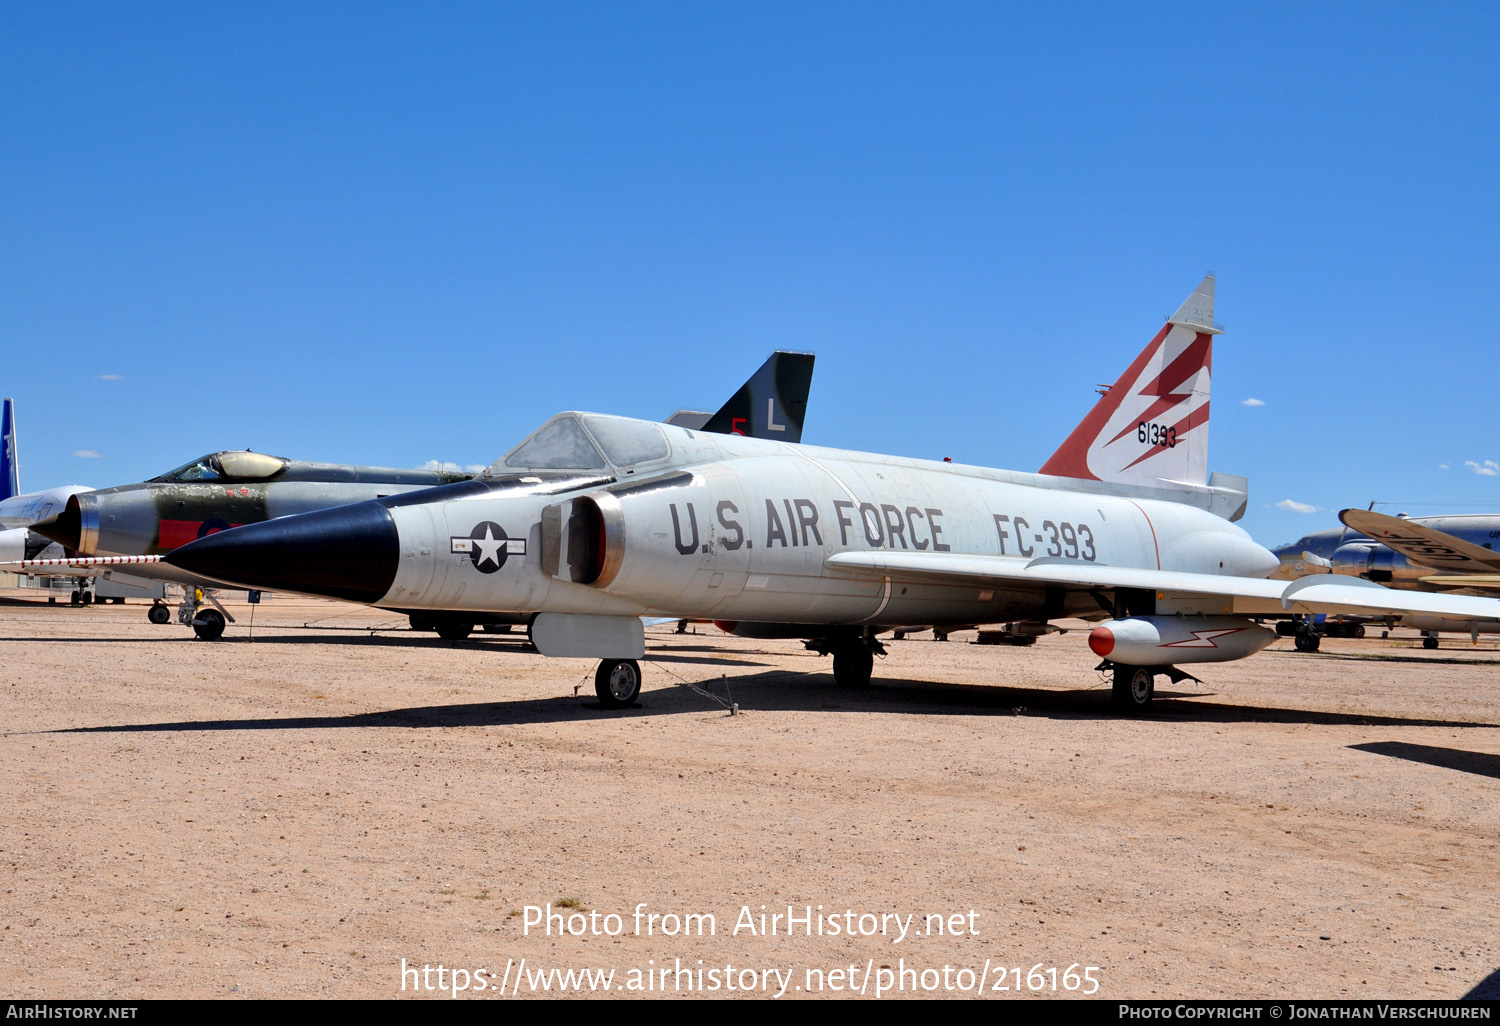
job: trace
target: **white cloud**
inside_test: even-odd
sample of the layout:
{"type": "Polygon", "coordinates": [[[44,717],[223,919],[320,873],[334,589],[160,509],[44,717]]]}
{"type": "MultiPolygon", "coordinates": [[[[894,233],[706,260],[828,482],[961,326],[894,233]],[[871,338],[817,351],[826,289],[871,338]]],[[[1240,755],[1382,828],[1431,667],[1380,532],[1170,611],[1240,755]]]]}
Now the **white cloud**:
{"type": "Polygon", "coordinates": [[[90,449],[81,449],[79,450],[74,450],[73,455],[78,458],[95,459],[101,459],[101,455],[98,451],[90,449]]]}
{"type": "Polygon", "coordinates": [[[440,471],[454,473],[462,472],[476,474],[486,470],[489,464],[469,464],[460,466],[456,463],[431,459],[416,468],[427,471],[440,471]]]}
{"type": "Polygon", "coordinates": [[[1444,463],[1439,465],[1438,469],[1445,471],[1449,470],[1450,468],[1449,464],[1444,463]]]}
{"type": "Polygon", "coordinates": [[[1275,503],[1275,507],[1279,509],[1300,513],[1315,513],[1320,511],[1320,507],[1295,501],[1290,499],[1286,499],[1279,502],[1275,503]]]}
{"type": "Polygon", "coordinates": [[[121,374],[107,373],[105,374],[101,374],[97,376],[99,380],[112,381],[118,381],[123,379],[121,374]]]}
{"type": "Polygon", "coordinates": [[[1241,405],[1248,407],[1262,407],[1266,405],[1264,401],[1254,397],[1242,400],[1241,405]]]}
{"type": "Polygon", "coordinates": [[[1470,460],[1465,460],[1465,466],[1470,468],[1474,473],[1484,476],[1500,476],[1500,464],[1492,460],[1484,460],[1482,463],[1470,460]]]}

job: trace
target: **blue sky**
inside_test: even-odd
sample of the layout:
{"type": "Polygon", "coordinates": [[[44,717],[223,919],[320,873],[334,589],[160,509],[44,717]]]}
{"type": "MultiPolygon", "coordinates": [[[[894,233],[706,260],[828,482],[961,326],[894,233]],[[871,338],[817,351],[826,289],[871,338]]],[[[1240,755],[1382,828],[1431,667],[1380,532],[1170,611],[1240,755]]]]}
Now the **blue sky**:
{"type": "Polygon", "coordinates": [[[1219,277],[1210,467],[1251,478],[1250,532],[1271,545],[1335,523],[1333,510],[1381,499],[1414,512],[1500,510],[1496,427],[1500,9],[1493,5],[1263,5],[757,4],[5,4],[0,25],[0,345],[7,356],[0,392],[18,399],[22,488],[138,481],[217,448],[248,447],[299,458],[405,466],[489,462],[552,412],[570,407],[658,418],[683,405],[713,409],[776,347],[819,354],[805,441],[1027,470],[1038,467],[1207,270],[1219,277]]]}

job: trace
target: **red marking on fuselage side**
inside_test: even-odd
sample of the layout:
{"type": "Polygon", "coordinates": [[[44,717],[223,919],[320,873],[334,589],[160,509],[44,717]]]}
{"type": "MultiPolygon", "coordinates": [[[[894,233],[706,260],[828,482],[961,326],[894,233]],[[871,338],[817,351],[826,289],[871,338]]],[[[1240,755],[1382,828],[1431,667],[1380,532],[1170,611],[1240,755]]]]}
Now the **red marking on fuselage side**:
{"type": "Polygon", "coordinates": [[[1132,500],[1126,499],[1127,502],[1136,507],[1146,521],[1151,531],[1153,540],[1157,569],[1161,569],[1159,545],[1154,527],[1144,509],[1132,500]]]}
{"type": "Polygon", "coordinates": [[[1137,380],[1160,347],[1173,326],[1169,321],[1158,333],[1041,468],[1040,474],[1088,480],[1099,480],[1088,468],[1087,455],[1089,447],[1102,432],[1129,392],[1129,386],[1137,380]]]}
{"type": "MultiPolygon", "coordinates": [[[[164,551],[169,551],[198,539],[200,531],[203,527],[205,521],[190,521],[162,519],[159,526],[159,547],[164,551]]],[[[228,525],[234,527],[243,526],[237,523],[228,525]]],[[[207,533],[217,533],[219,527],[207,533]]]]}

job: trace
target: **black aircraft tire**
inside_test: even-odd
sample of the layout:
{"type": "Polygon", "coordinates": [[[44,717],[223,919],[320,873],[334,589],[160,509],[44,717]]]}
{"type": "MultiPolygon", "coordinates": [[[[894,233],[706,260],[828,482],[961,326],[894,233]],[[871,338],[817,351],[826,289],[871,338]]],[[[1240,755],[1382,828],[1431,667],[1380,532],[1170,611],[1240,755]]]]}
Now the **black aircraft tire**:
{"type": "Polygon", "coordinates": [[[226,626],[226,622],[223,615],[214,609],[201,609],[195,618],[198,622],[193,625],[194,632],[199,639],[207,641],[217,640],[222,637],[226,626]]]}
{"type": "Polygon", "coordinates": [[[1116,665],[1113,670],[1112,691],[1112,704],[1121,711],[1133,713],[1144,711],[1151,703],[1154,697],[1154,681],[1155,673],[1152,668],[1146,667],[1116,665]]]}
{"type": "Polygon", "coordinates": [[[1294,646],[1297,652],[1309,653],[1318,651],[1320,644],[1320,636],[1311,632],[1299,632],[1295,637],[1294,646]]]}
{"type": "Polygon", "coordinates": [[[841,687],[856,688],[864,688],[870,685],[873,667],[873,653],[867,648],[860,646],[835,650],[833,657],[833,670],[836,683],[841,687]]]}
{"type": "Polygon", "coordinates": [[[595,680],[596,693],[602,705],[609,708],[620,708],[632,705],[638,698],[641,688],[641,673],[639,665],[635,660],[602,660],[596,671],[595,680]]]}
{"type": "Polygon", "coordinates": [[[152,605],[148,611],[148,619],[151,623],[159,625],[167,624],[170,620],[170,611],[165,605],[152,605]]]}
{"type": "Polygon", "coordinates": [[[441,639],[452,641],[464,640],[469,637],[473,630],[473,624],[443,624],[436,627],[436,632],[441,639]]]}
{"type": "Polygon", "coordinates": [[[1355,624],[1352,629],[1351,636],[1357,639],[1363,639],[1366,635],[1366,627],[1362,624],[1355,624]]]}
{"type": "Polygon", "coordinates": [[[1424,649],[1437,649],[1439,646],[1438,638],[1434,637],[1424,637],[1423,642],[1424,649]]]}

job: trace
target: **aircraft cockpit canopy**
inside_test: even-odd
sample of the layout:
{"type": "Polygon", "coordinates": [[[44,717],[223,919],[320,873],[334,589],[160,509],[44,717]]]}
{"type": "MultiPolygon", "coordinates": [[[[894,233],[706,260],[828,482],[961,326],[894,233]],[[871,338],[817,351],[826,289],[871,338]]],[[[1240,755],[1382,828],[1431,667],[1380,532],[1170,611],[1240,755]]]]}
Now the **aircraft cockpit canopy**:
{"type": "Polygon", "coordinates": [[[592,414],[564,413],[551,419],[489,468],[488,475],[494,476],[519,470],[573,470],[602,471],[612,468],[631,470],[637,466],[666,460],[672,455],[665,433],[653,422],[592,414]]]}
{"type": "Polygon", "coordinates": [[[205,456],[159,477],[153,480],[164,482],[209,482],[227,480],[245,481],[270,479],[281,473],[289,463],[287,459],[249,451],[226,451],[205,456]]]}

